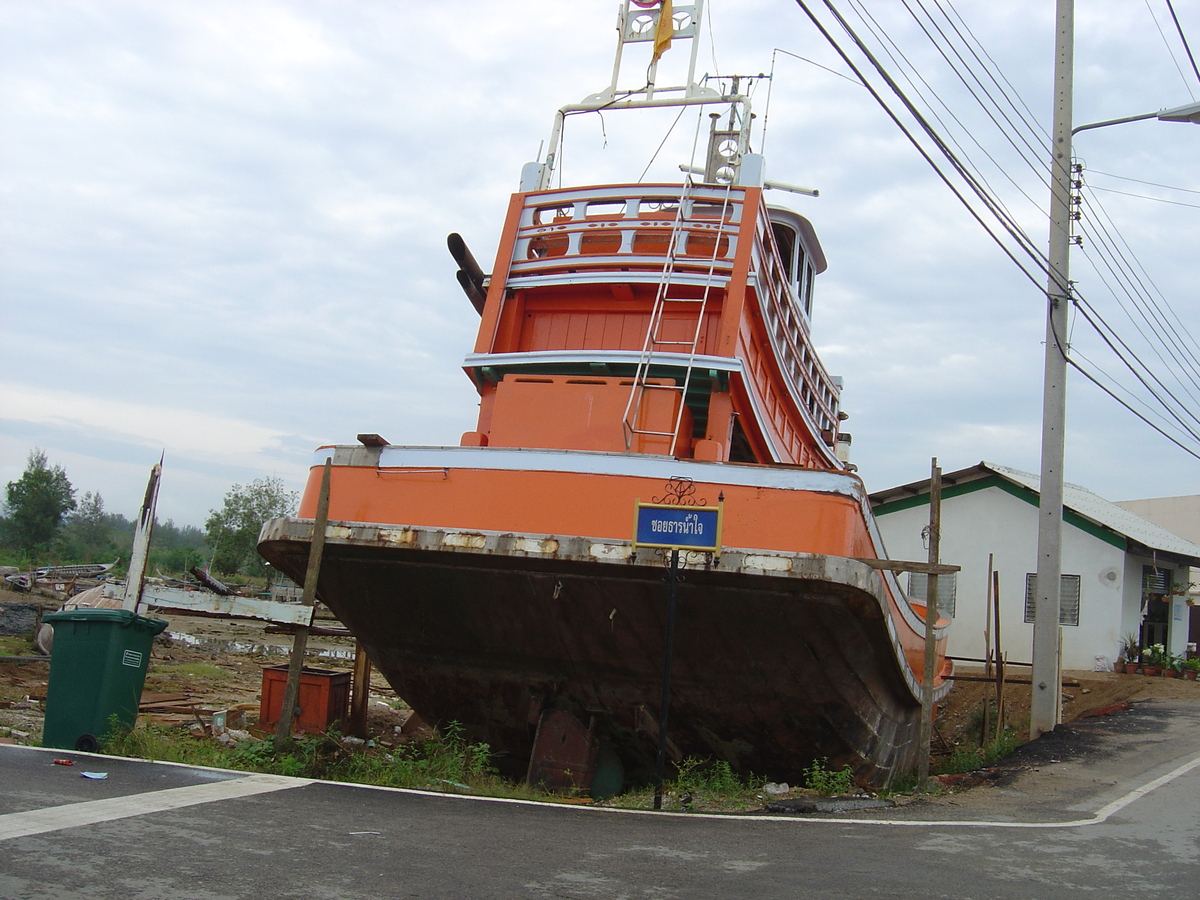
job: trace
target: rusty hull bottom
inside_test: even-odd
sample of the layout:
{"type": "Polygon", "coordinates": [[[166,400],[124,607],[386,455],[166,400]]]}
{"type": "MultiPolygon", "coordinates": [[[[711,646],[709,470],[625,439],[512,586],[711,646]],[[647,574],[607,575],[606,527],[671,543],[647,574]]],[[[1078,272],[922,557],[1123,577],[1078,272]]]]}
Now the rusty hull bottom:
{"type": "MultiPolygon", "coordinates": [[[[318,595],[353,632],[399,695],[429,723],[459,721],[472,740],[488,742],[503,773],[516,778],[525,775],[539,717],[544,710],[568,709],[620,757],[629,781],[645,781],[653,771],[666,616],[664,560],[652,550],[616,560],[563,552],[546,556],[499,549],[494,535],[488,548],[423,549],[421,540],[400,543],[365,534],[372,526],[331,527],[321,568],[318,595]]],[[[716,566],[685,568],[679,582],[669,728],[672,756],[724,759],[737,771],[796,783],[811,762],[826,757],[832,767],[852,766],[860,783],[883,787],[916,765],[919,707],[886,624],[886,603],[866,567],[837,582],[791,573],[765,572],[744,565],[759,556],[726,552],[716,566]]],[[[268,522],[258,549],[269,561],[298,581],[305,575],[311,520],[268,522]]],[[[822,561],[859,565],[841,558],[807,557],[807,569],[822,561]]]]}

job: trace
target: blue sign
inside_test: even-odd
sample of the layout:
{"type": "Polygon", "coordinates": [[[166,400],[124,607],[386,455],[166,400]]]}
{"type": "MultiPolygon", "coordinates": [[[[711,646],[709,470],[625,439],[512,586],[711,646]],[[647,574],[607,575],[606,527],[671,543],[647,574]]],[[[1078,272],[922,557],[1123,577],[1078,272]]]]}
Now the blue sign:
{"type": "Polygon", "coordinates": [[[636,509],[634,547],[647,547],[718,552],[721,544],[721,507],[708,507],[654,504],[642,504],[638,502],[636,509]]]}

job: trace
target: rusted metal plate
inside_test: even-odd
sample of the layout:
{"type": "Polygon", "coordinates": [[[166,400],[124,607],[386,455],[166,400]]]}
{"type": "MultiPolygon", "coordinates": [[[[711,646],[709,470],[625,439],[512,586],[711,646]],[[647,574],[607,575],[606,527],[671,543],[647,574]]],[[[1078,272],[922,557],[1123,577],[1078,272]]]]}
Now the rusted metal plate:
{"type": "Polygon", "coordinates": [[[556,791],[585,791],[590,787],[598,749],[594,725],[586,726],[570,712],[558,709],[545,711],[540,715],[532,749],[526,781],[530,786],[539,786],[556,791]]]}

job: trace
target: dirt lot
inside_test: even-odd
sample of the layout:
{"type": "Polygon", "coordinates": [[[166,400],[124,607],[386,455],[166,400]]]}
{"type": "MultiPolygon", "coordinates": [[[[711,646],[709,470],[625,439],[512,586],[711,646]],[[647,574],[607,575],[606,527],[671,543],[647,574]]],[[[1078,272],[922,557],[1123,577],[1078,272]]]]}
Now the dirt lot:
{"type": "MultiPolygon", "coordinates": [[[[268,623],[151,613],[152,617],[168,620],[167,630],[155,640],[143,695],[143,704],[156,697],[187,697],[186,701],[168,700],[141,716],[140,720],[182,726],[198,721],[209,725],[213,711],[242,707],[251,726],[257,721],[264,666],[287,665],[292,636],[267,632],[268,623]]],[[[34,742],[40,733],[49,671],[48,662],[0,662],[0,741],[10,737],[18,742],[34,742]]],[[[372,736],[388,744],[410,738],[424,729],[377,672],[372,672],[368,727],[372,736]]],[[[355,641],[347,637],[310,636],[305,665],[346,672],[352,668],[355,641]]],[[[35,653],[27,638],[0,636],[0,656],[25,656],[35,653]]],[[[11,602],[29,603],[40,598],[0,590],[0,604],[11,602]]],[[[47,611],[58,609],[60,602],[46,599],[47,611]]]]}
{"type": "MultiPolygon", "coordinates": [[[[264,666],[286,664],[291,636],[266,632],[266,623],[229,621],[198,617],[167,616],[169,627],[155,645],[146,685],[146,695],[187,696],[187,704],[173,710],[170,705],[142,715],[144,720],[185,726],[198,720],[208,724],[214,711],[240,707],[247,711],[248,725],[256,720],[264,666]]],[[[1064,722],[1108,712],[1123,702],[1156,699],[1200,700],[1200,683],[1178,679],[1084,671],[1065,673],[1064,679],[1079,683],[1065,688],[1064,722]]],[[[40,733],[49,664],[42,662],[0,662],[0,738],[34,743],[40,733]]],[[[964,681],[957,683],[940,707],[935,755],[945,756],[958,749],[977,745],[983,699],[994,696],[995,685],[964,681]]],[[[380,676],[374,672],[369,707],[370,736],[384,744],[406,741],[426,731],[380,676]]],[[[354,645],[352,638],[312,637],[306,665],[347,671],[352,665],[354,645]]],[[[1006,721],[1021,729],[1027,725],[1029,710],[1029,685],[1008,684],[1005,692],[1006,721]]],[[[30,644],[22,638],[0,638],[0,656],[32,654],[30,644]]],[[[30,595],[0,591],[0,602],[29,602],[30,595]]],[[[1010,668],[1012,678],[1028,678],[1027,669],[1010,668]]],[[[977,675],[982,672],[959,665],[958,674],[977,675]]],[[[49,610],[59,605],[50,600],[49,610]]]]}

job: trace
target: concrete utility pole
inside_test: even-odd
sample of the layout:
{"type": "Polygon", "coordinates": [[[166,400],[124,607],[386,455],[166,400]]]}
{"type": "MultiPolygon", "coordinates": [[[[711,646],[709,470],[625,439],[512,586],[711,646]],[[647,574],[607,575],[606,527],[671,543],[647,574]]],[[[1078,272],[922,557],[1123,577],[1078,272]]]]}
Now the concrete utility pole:
{"type": "MultiPolygon", "coordinates": [[[[918,772],[918,782],[922,790],[926,789],[929,776],[934,714],[934,682],[936,675],[936,628],[939,616],[938,605],[938,573],[931,570],[926,579],[925,647],[922,700],[922,716],[919,736],[921,751],[918,772]]],[[[940,542],[941,470],[937,463],[937,457],[931,460],[930,503],[930,516],[928,530],[928,563],[935,567],[939,562],[940,542]]]]}
{"type": "Polygon", "coordinates": [[[1031,739],[1053,729],[1061,719],[1059,663],[1061,555],[1063,500],[1068,313],[1072,293],[1069,278],[1070,218],[1072,147],[1073,45],[1074,0],[1057,0],[1053,141],[1051,167],[1051,190],[1047,319],[1045,350],[1036,601],[1032,655],[1032,691],[1029,734],[1031,739]]]}

